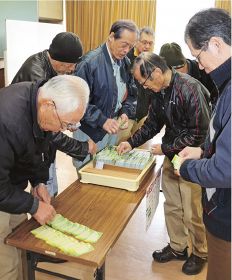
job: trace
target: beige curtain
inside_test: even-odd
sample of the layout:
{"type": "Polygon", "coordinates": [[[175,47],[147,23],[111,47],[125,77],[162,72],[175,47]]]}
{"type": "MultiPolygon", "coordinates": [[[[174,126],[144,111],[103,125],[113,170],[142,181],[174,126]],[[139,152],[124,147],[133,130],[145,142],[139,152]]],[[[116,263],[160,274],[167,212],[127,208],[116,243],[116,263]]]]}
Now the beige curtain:
{"type": "Polygon", "coordinates": [[[109,33],[109,29],[113,22],[119,19],[130,19],[134,21],[139,28],[146,26],[151,26],[155,31],[156,13],[156,0],[134,0],[88,0],[82,0],[70,1],[66,0],[66,11],[67,31],[74,32],[79,36],[83,44],[84,52],[86,52],[97,47],[105,41],[109,33]]]}
{"type": "Polygon", "coordinates": [[[229,12],[231,16],[231,0],[216,0],[215,3],[215,7],[217,8],[221,8],[229,12]]]}

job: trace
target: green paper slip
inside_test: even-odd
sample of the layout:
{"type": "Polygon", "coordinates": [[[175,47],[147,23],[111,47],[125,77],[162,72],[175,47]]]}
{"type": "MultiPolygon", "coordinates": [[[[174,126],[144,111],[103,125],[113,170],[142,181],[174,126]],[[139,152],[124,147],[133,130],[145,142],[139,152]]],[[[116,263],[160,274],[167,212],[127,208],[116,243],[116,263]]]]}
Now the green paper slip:
{"type": "Polygon", "coordinates": [[[81,242],[76,239],[50,227],[46,225],[44,225],[36,229],[31,231],[31,233],[36,236],[35,237],[40,239],[44,241],[49,245],[58,249],[62,252],[68,255],[72,256],[77,257],[81,255],[92,251],[95,248],[89,243],[81,242]]]}
{"type": "Polygon", "coordinates": [[[180,161],[181,158],[177,155],[175,155],[172,160],[173,161],[171,161],[174,167],[174,169],[179,170],[179,169],[181,165],[181,159],[180,161]]]}
{"type": "Polygon", "coordinates": [[[61,232],[69,234],[73,236],[78,239],[83,240],[81,241],[91,240],[86,242],[96,243],[101,236],[102,236],[102,232],[98,232],[78,223],[74,223],[61,215],[62,214],[56,214],[55,218],[49,223],[49,226],[61,232]],[[88,237],[92,236],[91,237],[91,238],[88,237]]]}

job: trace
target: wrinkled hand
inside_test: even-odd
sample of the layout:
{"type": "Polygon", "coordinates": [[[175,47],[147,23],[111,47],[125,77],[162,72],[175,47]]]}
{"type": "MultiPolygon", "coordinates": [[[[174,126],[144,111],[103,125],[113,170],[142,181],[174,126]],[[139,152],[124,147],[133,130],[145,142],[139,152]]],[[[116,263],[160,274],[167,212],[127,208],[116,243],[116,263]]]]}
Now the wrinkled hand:
{"type": "Polygon", "coordinates": [[[117,148],[117,151],[119,155],[123,154],[132,150],[132,148],[130,144],[128,143],[130,142],[121,142],[117,148]]]}
{"type": "Polygon", "coordinates": [[[123,114],[118,118],[119,127],[122,131],[123,130],[128,128],[128,120],[129,120],[127,115],[125,113],[123,114]]]}
{"type": "Polygon", "coordinates": [[[96,154],[97,148],[97,146],[95,142],[91,139],[89,139],[88,141],[88,145],[89,149],[88,147],[88,153],[92,155],[96,154]]]}
{"type": "Polygon", "coordinates": [[[185,147],[178,155],[184,159],[184,160],[189,159],[200,159],[203,152],[201,148],[199,147],[185,147]]]}
{"type": "Polygon", "coordinates": [[[42,225],[43,225],[47,223],[53,219],[55,217],[56,213],[55,209],[51,205],[46,203],[42,201],[39,201],[39,206],[37,212],[32,216],[42,225]]]}
{"type": "Polygon", "coordinates": [[[39,200],[49,204],[51,203],[51,197],[49,193],[48,192],[46,185],[42,183],[39,184],[35,187],[32,189],[32,194],[33,196],[38,198],[39,200]]]}
{"type": "Polygon", "coordinates": [[[161,148],[161,144],[155,144],[153,145],[152,145],[151,149],[151,153],[155,155],[163,155],[162,149],[161,148]]]}
{"type": "Polygon", "coordinates": [[[107,119],[103,126],[103,128],[106,132],[107,130],[107,133],[111,134],[115,134],[117,133],[119,129],[119,125],[117,121],[118,120],[112,119],[107,119]]]}

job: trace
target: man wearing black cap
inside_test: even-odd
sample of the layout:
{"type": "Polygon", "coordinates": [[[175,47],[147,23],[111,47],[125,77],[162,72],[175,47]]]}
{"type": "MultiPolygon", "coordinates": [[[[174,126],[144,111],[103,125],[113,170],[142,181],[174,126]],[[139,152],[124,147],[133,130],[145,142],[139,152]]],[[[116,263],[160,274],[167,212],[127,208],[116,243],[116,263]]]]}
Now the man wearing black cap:
{"type": "Polygon", "coordinates": [[[198,80],[207,88],[210,93],[210,97],[212,106],[214,107],[218,98],[218,91],[214,83],[211,78],[204,70],[205,69],[200,69],[199,66],[198,62],[195,60],[186,59],[183,54],[181,48],[177,43],[173,42],[171,43],[167,43],[165,44],[161,47],[159,55],[165,59],[167,64],[170,68],[172,67],[177,71],[179,72],[188,74],[198,80]]]}
{"type": "MultiPolygon", "coordinates": [[[[76,64],[82,55],[83,51],[82,44],[79,38],[76,34],[69,32],[61,32],[55,36],[48,50],[37,53],[29,57],[23,64],[12,81],[12,84],[24,81],[48,80],[57,75],[62,74],[71,74],[74,70],[76,64]]],[[[49,178],[47,185],[49,193],[53,196],[57,194],[58,188],[55,164],[55,155],[57,149],[77,159],[82,160],[90,153],[95,153],[95,143],[90,139],[84,142],[80,142],[60,132],[58,133],[54,133],[54,137],[51,143],[49,157],[51,164],[49,171],[49,178]]],[[[73,132],[78,127],[72,127],[73,132]]]]}
{"type": "Polygon", "coordinates": [[[70,74],[75,68],[75,66],[79,59],[82,55],[83,51],[82,44],[79,38],[76,34],[69,32],[61,32],[55,36],[48,50],[43,51],[35,54],[29,57],[23,64],[13,79],[12,84],[23,81],[35,81],[41,79],[47,80],[59,74],[70,74]]]}

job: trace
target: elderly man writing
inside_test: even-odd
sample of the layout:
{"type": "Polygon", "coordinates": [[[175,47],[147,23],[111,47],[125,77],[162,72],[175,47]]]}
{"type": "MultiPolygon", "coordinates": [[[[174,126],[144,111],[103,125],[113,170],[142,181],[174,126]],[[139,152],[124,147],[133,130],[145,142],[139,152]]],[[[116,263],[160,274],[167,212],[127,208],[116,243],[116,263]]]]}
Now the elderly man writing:
{"type": "Polygon", "coordinates": [[[53,218],[56,212],[50,202],[50,197],[44,183],[48,180],[48,171],[49,165],[47,162],[48,144],[52,133],[68,129],[74,124],[80,121],[84,114],[88,103],[89,93],[89,88],[85,81],[80,78],[65,75],[55,77],[47,82],[22,82],[5,88],[0,91],[0,199],[0,279],[3,280],[9,279],[14,280],[24,279],[20,274],[21,260],[19,252],[17,249],[4,244],[4,238],[26,217],[24,213],[29,213],[41,224],[45,224],[53,218]],[[30,181],[33,188],[32,194],[24,191],[30,181]]]}

